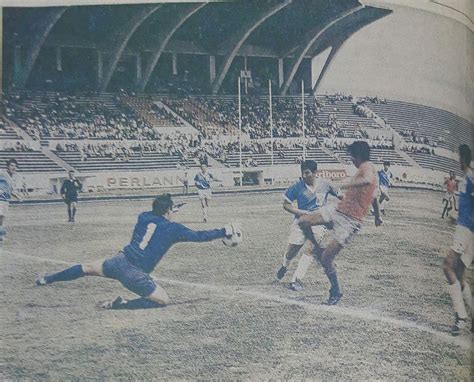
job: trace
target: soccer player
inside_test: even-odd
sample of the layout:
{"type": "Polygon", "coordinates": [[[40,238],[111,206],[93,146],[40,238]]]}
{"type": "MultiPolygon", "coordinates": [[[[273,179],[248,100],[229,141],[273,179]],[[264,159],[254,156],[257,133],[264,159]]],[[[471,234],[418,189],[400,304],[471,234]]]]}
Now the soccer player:
{"type": "Polygon", "coordinates": [[[69,177],[63,182],[60,193],[64,200],[67,206],[68,214],[69,219],[68,222],[74,222],[77,209],[78,193],[82,188],[81,182],[75,177],[75,173],[71,170],[68,174],[69,177]]]}
{"type": "Polygon", "coordinates": [[[200,200],[203,213],[203,222],[208,222],[208,209],[210,205],[210,201],[212,196],[211,185],[211,181],[215,179],[211,173],[209,172],[206,164],[201,164],[201,169],[194,178],[195,185],[197,188],[199,200],[200,200]]]}
{"type": "Polygon", "coordinates": [[[390,198],[388,192],[388,190],[392,185],[391,179],[393,178],[393,174],[389,171],[390,163],[389,161],[383,161],[383,168],[377,172],[378,176],[379,184],[379,207],[381,214],[385,214],[384,202],[388,202],[390,198]]]}
{"type": "Polygon", "coordinates": [[[9,200],[13,197],[17,199],[17,200],[21,200],[20,195],[16,192],[15,187],[15,182],[14,178],[17,170],[18,162],[14,159],[10,159],[6,161],[6,170],[0,171],[0,244],[2,243],[6,234],[6,231],[4,227],[4,223],[6,218],[9,206],[9,200]]]}
{"type": "Polygon", "coordinates": [[[347,190],[342,200],[338,203],[336,208],[328,205],[324,206],[312,213],[303,215],[299,219],[299,223],[306,236],[313,241],[311,227],[315,225],[323,225],[332,224],[331,230],[334,238],[323,251],[320,261],[331,284],[327,305],[336,305],[343,295],[339,285],[336,269],[333,261],[335,257],[360,229],[363,218],[372,204],[374,210],[376,227],[382,224],[379,213],[378,203],[375,193],[377,182],[377,175],[374,165],[369,161],[370,155],[370,148],[366,141],[357,141],[348,146],[348,151],[354,164],[358,170],[348,184],[340,187],[347,190]]]}
{"type": "MultiPolygon", "coordinates": [[[[290,228],[289,244],[283,258],[283,262],[277,273],[277,278],[282,279],[287,272],[290,262],[298,253],[307,239],[298,224],[297,219],[301,216],[314,211],[326,203],[329,194],[337,197],[337,193],[333,188],[330,183],[320,178],[316,175],[317,169],[317,163],[312,160],[306,160],[301,163],[301,179],[288,188],[284,195],[283,209],[288,212],[294,215],[294,219],[290,228]],[[293,204],[296,200],[296,206],[293,204]]],[[[308,241],[309,248],[301,257],[296,270],[291,280],[290,288],[295,291],[301,291],[303,288],[302,280],[313,260],[313,253],[321,254],[320,244],[327,230],[325,226],[313,226],[312,230],[318,244],[316,248],[308,241]]]]}
{"type": "Polygon", "coordinates": [[[173,214],[173,204],[170,194],[156,196],[153,202],[152,210],[141,213],[135,226],[131,240],[116,256],[87,264],[75,265],[60,272],[50,275],[44,275],[36,280],[37,285],[42,286],[61,281],[70,281],[85,276],[99,276],[117,280],[126,288],[141,297],[128,301],[119,296],[112,302],[104,303],[102,307],[110,309],[138,309],[160,307],[169,303],[169,298],[167,293],[150,274],[155,268],[173,244],[180,242],[204,242],[231,236],[236,232],[236,227],[231,223],[222,228],[204,231],[194,231],[181,224],[171,221],[173,214]]]}
{"type": "Polygon", "coordinates": [[[444,208],[441,217],[443,220],[445,216],[449,216],[449,212],[454,208],[456,209],[455,193],[457,186],[454,172],[450,171],[448,179],[443,183],[446,185],[446,193],[443,199],[444,208]]]}
{"type": "MultiPolygon", "coordinates": [[[[472,152],[468,145],[463,144],[459,148],[460,165],[465,177],[459,188],[459,210],[457,224],[453,239],[453,243],[443,264],[443,270],[449,284],[449,293],[451,297],[455,314],[455,321],[451,331],[451,335],[457,335],[466,327],[468,318],[466,306],[471,310],[471,317],[473,314],[473,308],[471,290],[468,282],[464,280],[465,269],[471,265],[474,248],[474,184],[473,173],[471,165],[472,157],[472,152]]],[[[471,333],[474,328],[471,325],[471,333]]]]}

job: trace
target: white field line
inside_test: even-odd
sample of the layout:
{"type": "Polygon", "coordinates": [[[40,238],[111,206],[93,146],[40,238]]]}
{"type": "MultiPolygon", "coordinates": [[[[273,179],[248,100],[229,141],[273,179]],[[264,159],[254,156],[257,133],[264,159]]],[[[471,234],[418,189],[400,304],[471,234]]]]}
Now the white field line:
{"type": "MultiPolygon", "coordinates": [[[[333,306],[321,305],[260,292],[256,291],[236,289],[233,287],[220,286],[200,283],[195,283],[163,278],[160,277],[159,280],[172,285],[180,285],[189,288],[197,288],[207,290],[217,294],[223,297],[236,296],[241,296],[252,297],[257,300],[263,300],[272,301],[284,304],[297,306],[305,308],[309,312],[326,312],[341,316],[346,316],[363,320],[381,322],[393,326],[409,329],[413,329],[430,334],[444,342],[456,345],[465,350],[471,350],[471,340],[470,336],[464,336],[454,337],[447,333],[438,331],[429,327],[412,322],[388,317],[384,317],[380,314],[363,310],[338,306],[333,306]]],[[[2,252],[9,255],[41,262],[47,262],[69,266],[77,263],[66,262],[49,258],[40,258],[33,256],[9,252],[5,251],[0,248],[0,257],[2,252]]]]}

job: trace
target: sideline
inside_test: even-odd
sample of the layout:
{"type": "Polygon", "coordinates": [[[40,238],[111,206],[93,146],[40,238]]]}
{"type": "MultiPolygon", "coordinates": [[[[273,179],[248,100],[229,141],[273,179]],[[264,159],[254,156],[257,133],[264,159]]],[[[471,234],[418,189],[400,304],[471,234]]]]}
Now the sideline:
{"type": "MultiPolygon", "coordinates": [[[[446,343],[452,344],[460,347],[464,350],[471,350],[471,336],[464,336],[454,337],[447,333],[443,332],[409,321],[393,318],[383,316],[375,312],[371,312],[360,309],[336,306],[317,305],[307,302],[256,291],[237,289],[233,287],[220,286],[200,283],[195,283],[164,278],[160,278],[159,280],[172,285],[178,285],[190,288],[198,288],[213,292],[223,297],[236,296],[236,295],[250,297],[260,300],[272,301],[284,304],[298,306],[304,308],[309,312],[317,313],[322,312],[330,313],[341,316],[345,316],[370,321],[382,322],[392,326],[409,329],[413,329],[430,334],[446,343]]],[[[13,257],[17,257],[42,262],[47,262],[64,265],[71,265],[76,264],[49,258],[40,258],[32,256],[5,251],[0,246],[0,251],[13,257]]]]}

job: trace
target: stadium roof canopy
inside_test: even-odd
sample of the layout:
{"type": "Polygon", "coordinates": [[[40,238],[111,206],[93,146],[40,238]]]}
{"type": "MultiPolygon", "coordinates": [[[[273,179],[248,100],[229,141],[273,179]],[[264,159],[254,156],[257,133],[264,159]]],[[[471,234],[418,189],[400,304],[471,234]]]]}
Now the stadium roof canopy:
{"type": "Polygon", "coordinates": [[[22,63],[14,69],[14,85],[20,88],[24,87],[35,65],[41,49],[48,46],[87,48],[95,49],[107,56],[97,88],[101,91],[105,91],[122,55],[147,53],[151,58],[144,67],[138,90],[144,89],[163,52],[214,56],[219,58],[211,88],[214,93],[218,92],[234,59],[239,56],[281,58],[291,60],[280,90],[284,94],[304,58],[314,57],[329,47],[333,47],[329,62],[340,47],[355,31],[391,12],[386,9],[364,5],[356,0],[258,0],[241,0],[227,2],[170,2],[135,4],[41,7],[19,7],[3,8],[4,18],[4,45],[12,50],[16,46],[22,47],[22,63]]]}

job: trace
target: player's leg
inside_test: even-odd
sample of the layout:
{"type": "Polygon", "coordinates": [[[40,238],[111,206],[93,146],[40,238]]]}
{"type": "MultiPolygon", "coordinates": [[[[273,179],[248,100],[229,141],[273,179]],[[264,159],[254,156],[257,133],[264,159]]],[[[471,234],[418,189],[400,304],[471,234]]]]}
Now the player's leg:
{"type": "Polygon", "coordinates": [[[73,201],[71,204],[72,209],[71,214],[71,221],[73,222],[75,221],[75,217],[77,209],[77,201],[73,201]]]}
{"type": "Polygon", "coordinates": [[[289,243],[286,251],[283,256],[283,259],[282,264],[280,268],[277,272],[277,279],[281,280],[285,275],[287,273],[290,262],[295,258],[302,246],[302,244],[295,244],[289,243]]]}
{"type": "Polygon", "coordinates": [[[2,201],[1,203],[0,201],[0,243],[2,243],[6,235],[6,229],[4,228],[4,224],[8,210],[9,206],[8,202],[6,202],[2,201]]]}
{"type": "Polygon", "coordinates": [[[40,286],[48,285],[56,282],[63,281],[72,281],[85,276],[100,276],[105,277],[102,270],[104,261],[103,259],[95,262],[84,264],[77,264],[63,270],[50,275],[46,274],[36,280],[36,284],[40,286]]]}
{"type": "Polygon", "coordinates": [[[65,199],[65,202],[67,206],[68,218],[68,222],[72,222],[72,201],[68,200],[70,199],[65,199]]]}
{"type": "Polygon", "coordinates": [[[448,291],[452,301],[455,314],[455,323],[451,330],[451,334],[458,334],[467,324],[468,315],[467,314],[466,307],[463,300],[462,286],[461,281],[463,281],[457,277],[463,277],[464,271],[464,265],[460,259],[460,255],[451,249],[448,254],[448,255],[443,264],[443,270],[449,284],[448,291]]]}
{"type": "Polygon", "coordinates": [[[296,291],[300,291],[303,289],[303,285],[302,281],[308,270],[313,261],[313,257],[319,261],[323,251],[323,249],[320,244],[327,232],[327,228],[323,226],[316,226],[312,227],[313,240],[308,240],[303,254],[300,258],[298,265],[292,277],[290,288],[296,291]]]}
{"type": "Polygon", "coordinates": [[[472,314],[472,299],[471,290],[469,284],[464,281],[464,277],[465,269],[472,263],[474,234],[469,229],[457,225],[453,240],[453,244],[443,264],[443,270],[449,284],[448,289],[452,301],[455,314],[455,323],[451,330],[452,335],[457,335],[466,326],[468,315],[466,309],[466,305],[470,309],[472,314]]]}
{"type": "Polygon", "coordinates": [[[329,244],[324,250],[321,256],[321,265],[323,266],[325,273],[329,280],[331,285],[330,290],[329,289],[330,294],[329,298],[327,302],[328,305],[335,305],[339,301],[342,296],[338,279],[337,274],[336,268],[334,264],[334,259],[343,247],[335,238],[329,244]]]}
{"type": "Polygon", "coordinates": [[[444,219],[444,218],[447,214],[448,206],[449,202],[448,202],[447,198],[443,198],[442,204],[443,202],[444,206],[441,218],[444,219]]]}
{"type": "Polygon", "coordinates": [[[298,219],[299,225],[303,230],[304,230],[312,226],[319,225],[326,225],[330,221],[326,215],[321,212],[323,211],[317,211],[319,212],[314,212],[309,214],[303,215],[298,219]]]}

